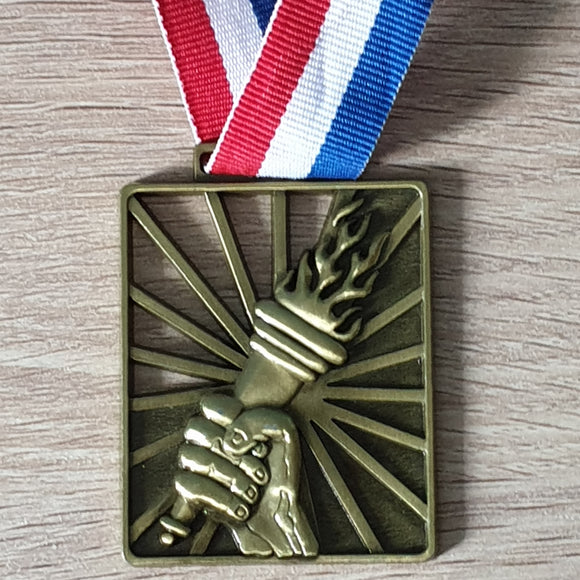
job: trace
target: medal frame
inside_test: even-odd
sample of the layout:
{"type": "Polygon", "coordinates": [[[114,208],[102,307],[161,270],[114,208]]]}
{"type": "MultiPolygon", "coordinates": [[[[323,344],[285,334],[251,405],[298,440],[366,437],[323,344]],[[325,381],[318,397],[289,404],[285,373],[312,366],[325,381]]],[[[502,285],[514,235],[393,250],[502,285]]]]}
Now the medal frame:
{"type": "MultiPolygon", "coordinates": [[[[234,181],[218,182],[205,176],[199,169],[199,158],[207,152],[202,148],[198,148],[194,165],[196,181],[178,184],[130,184],[121,191],[122,310],[123,404],[122,417],[123,439],[122,463],[123,477],[123,550],[128,563],[139,566],[198,565],[244,565],[260,563],[394,563],[423,561],[432,557],[435,551],[435,489],[433,432],[430,282],[428,203],[426,186],[420,182],[394,182],[362,181],[356,182],[234,181]],[[420,311],[421,347],[418,357],[423,395],[420,401],[423,411],[423,431],[421,453],[424,460],[424,500],[415,501],[414,494],[406,495],[407,504],[415,502],[414,511],[420,512],[424,525],[424,549],[410,553],[329,554],[321,553],[315,558],[293,558],[289,560],[251,558],[240,555],[144,555],[133,547],[135,521],[130,521],[132,494],[131,466],[136,453],[130,446],[134,401],[132,396],[134,364],[159,364],[146,354],[136,358],[132,342],[132,249],[131,222],[143,208],[140,199],[146,196],[198,196],[210,194],[271,195],[274,204],[279,191],[284,195],[314,195],[353,191],[368,195],[383,196],[385,200],[403,193],[416,197],[390,232],[394,252],[413,228],[418,229],[419,249],[416,265],[420,273],[420,301],[412,306],[420,311]]],[[[287,249],[279,245],[285,238],[287,224],[273,216],[272,225],[273,262],[282,260],[281,255],[287,249]]],[[[389,482],[389,471],[370,456],[366,460],[365,470],[384,485],[389,482]]],[[[149,528],[169,509],[170,504],[162,502],[151,509],[153,520],[149,528]]],[[[348,518],[361,535],[361,522],[359,513],[352,515],[343,507],[348,518]]],[[[391,442],[399,437],[398,430],[393,430],[387,425],[379,437],[391,437],[391,442]]],[[[403,445],[415,445],[419,437],[411,435],[407,438],[402,434],[403,445]]],[[[377,421],[372,421],[357,427],[370,433],[376,427],[377,421]]],[[[385,313],[396,305],[390,304],[380,308],[374,319],[385,313]]],[[[156,226],[155,220],[149,222],[147,209],[140,223],[156,226]]],[[[407,304],[397,315],[393,320],[397,320],[410,311],[407,304]]],[[[327,467],[335,465],[329,455],[325,459],[327,467]]],[[[388,354],[373,355],[375,360],[388,354]]],[[[317,436],[315,443],[320,444],[321,438],[317,436]]],[[[345,492],[342,488],[342,497],[344,502],[345,492]]]]}

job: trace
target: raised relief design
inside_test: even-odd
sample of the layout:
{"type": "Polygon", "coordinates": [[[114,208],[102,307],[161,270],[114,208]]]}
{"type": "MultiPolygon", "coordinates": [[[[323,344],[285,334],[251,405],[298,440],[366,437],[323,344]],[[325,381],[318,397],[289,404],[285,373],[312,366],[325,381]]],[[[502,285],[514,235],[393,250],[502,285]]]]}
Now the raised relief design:
{"type": "Polygon", "coordinates": [[[311,557],[321,554],[390,554],[392,559],[425,557],[432,551],[433,517],[427,255],[423,192],[413,185],[396,184],[378,193],[375,188],[333,189],[334,199],[316,245],[304,251],[295,268],[287,270],[286,191],[272,192],[273,295],[258,300],[219,192],[204,192],[230,270],[253,332],[247,333],[156,220],[138,194],[159,194],[155,186],[137,186],[127,194],[127,208],[133,219],[163,253],[219,323],[229,340],[215,336],[127,279],[126,289],[132,304],[162,320],[226,363],[218,365],[144,348],[127,333],[127,353],[133,364],[147,365],[212,381],[216,388],[192,388],[164,394],[134,396],[130,401],[129,432],[141,427],[140,439],[149,440],[142,419],[148,413],[156,431],[162,430],[163,414],[174,410],[165,434],[131,451],[127,488],[127,512],[134,513],[132,498],[141,492],[150,499],[132,519],[128,536],[130,555],[139,558],[182,558],[190,555],[239,553],[246,556],[311,557]]]}

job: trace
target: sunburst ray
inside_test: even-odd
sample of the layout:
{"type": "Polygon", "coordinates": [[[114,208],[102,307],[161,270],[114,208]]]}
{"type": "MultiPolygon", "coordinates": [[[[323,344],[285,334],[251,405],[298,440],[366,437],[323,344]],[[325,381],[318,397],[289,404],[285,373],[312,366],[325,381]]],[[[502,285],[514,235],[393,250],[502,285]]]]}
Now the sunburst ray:
{"type": "Polygon", "coordinates": [[[167,450],[177,446],[180,442],[184,440],[184,435],[182,427],[181,429],[175,431],[149,444],[139,448],[131,452],[129,462],[131,468],[142,463],[160,454],[167,450]]]}
{"type": "Polygon", "coordinates": [[[200,556],[205,553],[220,524],[209,518],[207,518],[202,527],[197,534],[196,534],[190,549],[190,555],[195,555],[200,556]]]}
{"type": "Polygon", "coordinates": [[[249,337],[236,319],[228,310],[209,286],[176,246],[162,230],[153,217],[136,198],[132,197],[129,201],[128,206],[130,212],[157,246],[173,265],[188,285],[202,301],[217,321],[241,348],[247,353],[249,352],[249,337]]]}
{"type": "Polygon", "coordinates": [[[287,215],[287,200],[286,193],[280,190],[272,192],[271,198],[271,220],[272,236],[273,288],[286,275],[288,267],[288,248],[287,215]]]}
{"type": "Polygon", "coordinates": [[[427,521],[428,517],[428,506],[408,488],[373,457],[360,445],[332,421],[315,421],[350,457],[362,467],[372,476],[384,486],[391,490],[395,495],[424,520],[427,521]]]}
{"type": "Polygon", "coordinates": [[[381,261],[381,265],[388,261],[401,242],[406,236],[417,221],[421,217],[422,207],[422,202],[421,198],[417,198],[406,211],[403,216],[392,229],[388,240],[384,255],[381,261]]]}
{"type": "Polygon", "coordinates": [[[225,383],[234,383],[240,371],[182,357],[168,354],[150,349],[135,347],[131,347],[130,352],[131,359],[135,362],[180,374],[193,377],[210,379],[225,383]]]}
{"type": "Polygon", "coordinates": [[[355,345],[363,342],[381,330],[420,303],[423,299],[423,288],[419,287],[397,302],[393,305],[372,318],[365,323],[361,332],[352,343],[355,345]]]}
{"type": "Polygon", "coordinates": [[[134,302],[146,311],[155,316],[180,332],[207,350],[239,368],[242,368],[246,360],[246,356],[228,346],[220,340],[171,308],[160,302],[157,298],[134,285],[130,286],[130,296],[134,302]]]}
{"type": "Polygon", "coordinates": [[[322,387],[320,394],[322,398],[333,400],[356,401],[382,402],[399,403],[425,403],[425,389],[393,388],[372,388],[341,386],[342,387],[330,386],[322,387]]]}
{"type": "Polygon", "coordinates": [[[370,372],[396,366],[413,360],[422,358],[425,349],[421,343],[413,346],[403,349],[375,357],[345,365],[329,371],[324,377],[326,384],[336,383],[354,378],[370,372]]]}
{"type": "Polygon", "coordinates": [[[315,421],[320,420],[328,422],[334,420],[342,422],[379,437],[420,452],[426,452],[426,441],[422,438],[382,423],[359,414],[326,402],[324,402],[317,408],[316,415],[312,417],[315,421]]]}
{"type": "Polygon", "coordinates": [[[217,192],[206,192],[205,197],[215,228],[216,228],[229,269],[232,275],[249,322],[252,323],[254,315],[254,307],[256,300],[255,291],[249,273],[241,255],[239,246],[234,234],[224,207],[220,194],[217,192]]]}
{"type": "Polygon", "coordinates": [[[383,549],[377,538],[347,485],[327,451],[320,438],[311,425],[304,421],[300,421],[300,427],[301,431],[322,471],[324,476],[362,543],[370,553],[382,553],[383,549]]]}
{"type": "Polygon", "coordinates": [[[129,543],[133,544],[140,538],[142,534],[154,524],[166,511],[170,509],[175,499],[176,492],[172,490],[161,496],[159,500],[136,519],[129,529],[129,543]]]}
{"type": "Polygon", "coordinates": [[[133,397],[130,400],[130,410],[136,412],[149,411],[164,408],[175,408],[196,405],[204,395],[210,392],[214,393],[228,390],[228,388],[218,385],[205,387],[196,387],[192,389],[187,389],[182,391],[157,393],[133,397]]]}

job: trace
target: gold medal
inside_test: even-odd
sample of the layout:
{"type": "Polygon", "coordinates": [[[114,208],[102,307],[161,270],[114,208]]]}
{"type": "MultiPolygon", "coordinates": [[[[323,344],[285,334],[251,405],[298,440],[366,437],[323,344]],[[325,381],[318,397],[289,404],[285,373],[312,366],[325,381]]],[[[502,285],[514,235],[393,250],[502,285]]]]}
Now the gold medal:
{"type": "Polygon", "coordinates": [[[125,554],[132,563],[233,562],[251,558],[351,560],[360,557],[394,561],[426,559],[434,552],[433,429],[432,423],[427,189],[420,183],[354,182],[364,169],[418,43],[432,0],[357,2],[353,0],[243,0],[230,3],[211,0],[155,0],[155,6],[183,96],[197,146],[192,184],[128,185],[122,196],[124,275],[125,554]],[[298,218],[288,207],[330,197],[330,206],[323,224],[304,209],[298,218]],[[244,247],[239,235],[246,226],[228,215],[230,203],[255,223],[252,244],[244,247]],[[167,340],[168,329],[187,338],[185,344],[167,340]],[[249,208],[270,205],[270,220],[249,208]],[[257,264],[250,258],[259,249],[269,249],[257,264]],[[212,239],[218,242],[222,255],[211,253],[212,239]]]}
{"type": "Polygon", "coordinates": [[[124,417],[125,439],[124,470],[125,553],[132,564],[236,562],[243,557],[316,557],[323,561],[355,561],[361,557],[389,561],[417,561],[431,556],[434,548],[433,432],[431,387],[428,218],[426,189],[421,183],[254,181],[216,183],[198,169],[194,183],[128,185],[122,193],[123,269],[124,417]],[[234,280],[238,308],[212,287],[195,263],[204,248],[189,256],[167,232],[166,222],[194,231],[203,225],[180,213],[183,199],[206,204],[224,257],[211,275],[234,280]],[[270,246],[272,267],[271,288],[259,294],[251,272],[226,207],[230,199],[239,204],[270,200],[271,223],[261,242],[270,246]],[[332,196],[330,210],[317,238],[294,262],[288,259],[295,224],[289,221],[288,202],[306,196],[332,196]],[[145,269],[155,252],[165,258],[165,289],[184,284],[200,306],[186,314],[156,294],[159,278],[147,288],[134,274],[145,269]],[[139,324],[144,313],[190,340],[195,357],[157,348],[152,325],[139,324]],[[143,369],[156,369],[179,379],[165,387],[151,378],[143,380],[143,369]],[[142,253],[146,241],[152,250],[142,253]]]}

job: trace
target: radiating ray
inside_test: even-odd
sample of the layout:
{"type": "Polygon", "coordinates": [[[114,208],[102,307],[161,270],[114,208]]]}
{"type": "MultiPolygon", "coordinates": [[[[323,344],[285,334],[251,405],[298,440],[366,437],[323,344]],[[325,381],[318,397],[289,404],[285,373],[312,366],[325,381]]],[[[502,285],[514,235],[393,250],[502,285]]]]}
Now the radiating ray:
{"type": "Polygon", "coordinates": [[[197,534],[196,534],[190,549],[190,555],[195,555],[199,556],[205,553],[219,526],[217,522],[208,518],[204,523],[202,527],[197,534]]]}
{"type": "Polygon", "coordinates": [[[157,298],[133,285],[130,288],[130,296],[140,307],[162,320],[210,352],[233,364],[238,368],[242,368],[247,358],[242,354],[228,346],[220,340],[180,314],[176,311],[160,302],[157,298]]]}
{"type": "Polygon", "coordinates": [[[327,386],[322,389],[320,393],[324,399],[329,399],[351,401],[364,401],[381,402],[404,403],[424,403],[426,394],[424,389],[392,388],[385,389],[381,388],[375,388],[341,387],[327,386]]]}
{"type": "Polygon", "coordinates": [[[150,444],[146,445],[131,452],[129,462],[131,468],[142,463],[158,455],[166,450],[179,445],[184,439],[184,433],[182,428],[150,444]]]}
{"type": "Polygon", "coordinates": [[[272,235],[273,287],[286,275],[288,268],[288,243],[287,220],[287,201],[286,192],[277,190],[272,192],[271,199],[271,219],[272,235]]]}
{"type": "Polygon", "coordinates": [[[332,421],[322,421],[319,425],[348,455],[384,486],[388,488],[424,520],[426,521],[428,517],[428,508],[426,504],[385,468],[361,446],[332,421]]]}
{"type": "Polygon", "coordinates": [[[225,383],[234,383],[240,371],[233,369],[220,367],[215,365],[164,353],[148,349],[137,347],[131,347],[130,352],[131,359],[135,362],[163,369],[169,371],[184,375],[215,380],[225,383]]]}
{"type": "Polygon", "coordinates": [[[221,198],[219,192],[206,192],[205,197],[211,216],[219,237],[226,259],[229,268],[233,277],[250,324],[253,322],[254,312],[254,307],[256,300],[255,293],[249,273],[241,256],[240,250],[227,215],[221,198]]]}
{"type": "Polygon", "coordinates": [[[374,371],[402,364],[422,357],[424,349],[422,343],[411,347],[349,364],[339,367],[328,372],[325,376],[325,381],[327,384],[347,380],[374,371]]]}
{"type": "Polygon", "coordinates": [[[214,292],[202,278],[198,271],[193,267],[173,242],[169,239],[146,209],[136,198],[132,197],[129,201],[128,207],[130,212],[157,246],[174,266],[189,286],[202,301],[218,322],[240,347],[247,353],[249,352],[249,337],[239,323],[220,300],[214,292]]]}
{"type": "Polygon", "coordinates": [[[362,332],[354,339],[353,344],[358,344],[363,342],[388,325],[407,312],[422,301],[423,297],[423,288],[420,287],[403,298],[390,307],[380,313],[366,322],[363,326],[362,332]]]}
{"type": "Polygon", "coordinates": [[[418,219],[421,217],[421,209],[422,203],[420,198],[417,199],[407,210],[403,216],[392,229],[388,240],[386,250],[379,267],[383,265],[390,257],[401,242],[409,232],[418,219]]]}
{"type": "Polygon", "coordinates": [[[166,511],[170,509],[174,501],[176,493],[175,491],[171,490],[160,498],[158,502],[157,502],[136,519],[134,523],[130,526],[129,535],[129,543],[132,544],[136,542],[142,534],[162,516],[166,511]]]}
{"type": "Polygon", "coordinates": [[[320,467],[324,476],[345,513],[349,519],[358,537],[370,553],[383,553],[381,545],[336,466],[332,460],[320,438],[311,425],[305,421],[300,421],[300,427],[301,431],[320,467]]]}
{"type": "Polygon", "coordinates": [[[182,391],[147,395],[130,398],[130,410],[136,412],[146,411],[164,408],[170,408],[180,407],[197,404],[204,395],[208,392],[220,392],[225,389],[217,385],[212,387],[198,387],[182,391]]]}
{"type": "Polygon", "coordinates": [[[319,417],[325,421],[331,421],[334,419],[348,424],[361,430],[417,451],[426,452],[426,442],[424,439],[369,418],[357,413],[350,411],[324,401],[317,409],[316,414],[312,417],[315,421],[319,417]]]}

